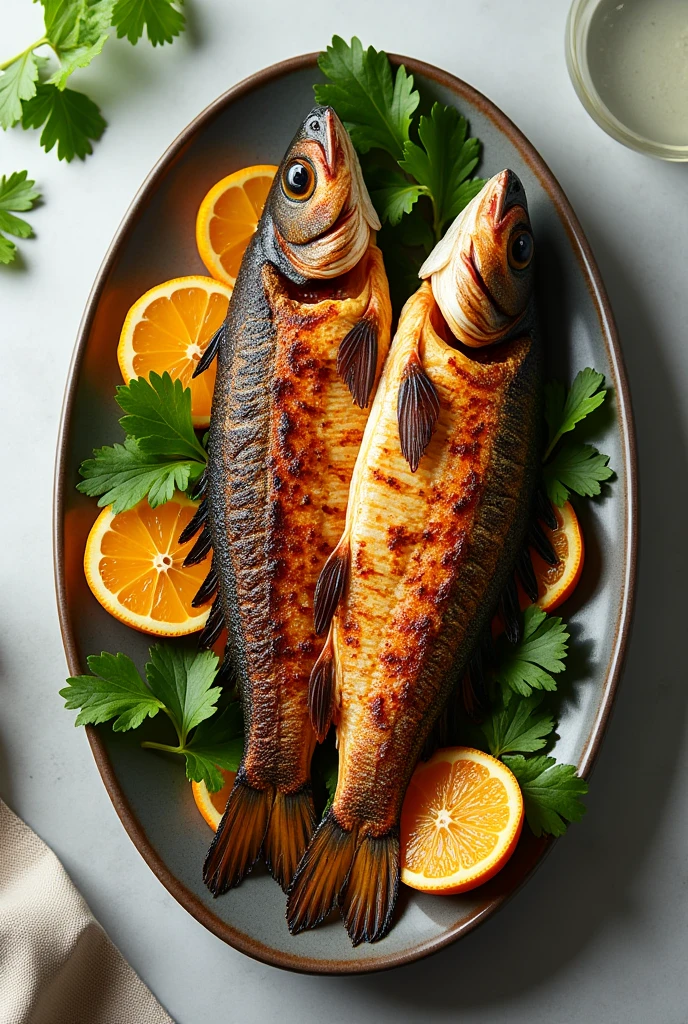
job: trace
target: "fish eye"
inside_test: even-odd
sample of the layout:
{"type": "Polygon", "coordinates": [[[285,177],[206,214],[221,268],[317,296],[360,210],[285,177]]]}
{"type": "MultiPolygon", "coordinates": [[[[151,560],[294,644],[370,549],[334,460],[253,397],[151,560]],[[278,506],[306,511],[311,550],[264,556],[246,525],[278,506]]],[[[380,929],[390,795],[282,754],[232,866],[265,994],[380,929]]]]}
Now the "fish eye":
{"type": "Polygon", "coordinates": [[[315,174],[309,163],[298,159],[291,162],[285,169],[282,182],[284,191],[288,198],[296,200],[305,200],[311,196],[315,187],[315,174]]]}
{"type": "Polygon", "coordinates": [[[528,266],[532,259],[534,249],[533,238],[529,231],[525,230],[520,230],[513,235],[509,243],[508,252],[508,260],[511,267],[518,270],[524,269],[528,266]]]}
{"type": "Polygon", "coordinates": [[[312,130],[316,132],[320,131],[320,124],[317,120],[313,120],[310,124],[311,131],[312,130]]]}

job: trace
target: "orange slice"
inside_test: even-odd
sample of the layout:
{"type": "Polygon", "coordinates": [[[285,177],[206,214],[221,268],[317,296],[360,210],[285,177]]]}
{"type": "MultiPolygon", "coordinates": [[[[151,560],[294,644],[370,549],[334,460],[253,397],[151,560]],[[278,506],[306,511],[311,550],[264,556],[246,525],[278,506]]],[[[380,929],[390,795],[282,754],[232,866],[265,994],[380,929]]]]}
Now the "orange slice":
{"type": "Polygon", "coordinates": [[[197,378],[192,380],[192,375],[208,343],[225,319],[232,288],[211,278],[200,276],[190,276],[170,280],[149,290],[135,302],[128,312],[121,332],[117,355],[122,376],[127,383],[133,378],[150,375],[151,370],[161,374],[165,371],[191,389],[193,424],[200,429],[209,425],[216,370],[214,363],[197,378]]]}
{"type": "Polygon", "coordinates": [[[220,180],[205,196],[198,211],[196,227],[196,240],[200,256],[209,273],[218,280],[234,286],[243,255],[260,219],[270,187],[277,170],[275,165],[256,165],[241,169],[220,180]]]}
{"type": "Polygon", "coordinates": [[[198,565],[184,568],[182,564],[196,539],[179,546],[178,537],[193,515],[199,504],[178,492],[173,499],[153,510],[145,499],[129,511],[113,515],[110,507],[105,508],[94,524],[87,540],[84,558],[85,575],[93,594],[105,609],[120,621],[143,632],[161,636],[181,636],[202,629],[208,616],[209,606],[193,609],[191,602],[210,569],[210,554],[198,565]]]}
{"type": "Polygon", "coordinates": [[[531,548],[532,561],[538,583],[539,594],[537,605],[548,613],[560,605],[572,594],[579,581],[584,563],[584,540],[578,519],[571,504],[567,501],[561,508],[553,507],[558,523],[556,530],[550,530],[542,524],[546,534],[550,540],[559,559],[559,565],[550,566],[531,548]]]}
{"type": "Polygon", "coordinates": [[[411,779],[403,804],[401,820],[401,879],[406,885],[422,891],[440,894],[454,894],[475,888],[494,876],[506,863],[514,851],[523,825],[524,809],[522,795],[516,778],[501,761],[472,748],[457,747],[439,750],[425,763],[419,763],[411,779]]]}
{"type": "Polygon", "coordinates": [[[212,793],[208,790],[205,782],[192,782],[192,792],[197,807],[207,824],[216,832],[227,804],[229,796],[234,784],[236,773],[223,769],[219,769],[225,780],[224,785],[219,791],[212,793]]]}

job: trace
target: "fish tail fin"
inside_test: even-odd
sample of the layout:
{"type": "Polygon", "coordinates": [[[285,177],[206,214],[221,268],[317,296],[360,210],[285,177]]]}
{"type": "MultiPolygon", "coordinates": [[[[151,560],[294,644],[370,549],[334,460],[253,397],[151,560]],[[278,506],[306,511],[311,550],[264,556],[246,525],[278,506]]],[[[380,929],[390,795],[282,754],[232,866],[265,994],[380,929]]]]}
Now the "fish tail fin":
{"type": "Polygon", "coordinates": [[[285,793],[277,790],[263,844],[263,857],[273,877],[286,892],[294,876],[299,863],[309,843],[316,825],[316,819],[310,787],[306,786],[293,793],[285,793]]]}
{"type": "Polygon", "coordinates": [[[287,924],[292,935],[314,927],[327,917],[337,904],[340,893],[347,880],[356,851],[356,832],[343,829],[337,821],[331,808],[321,822],[299,864],[288,893],[287,910],[287,924]]]}
{"type": "Polygon", "coordinates": [[[226,809],[206,858],[203,875],[204,881],[214,896],[218,896],[239,884],[255,863],[260,853],[268,826],[275,793],[273,786],[263,790],[256,789],[243,780],[239,774],[229,798],[226,809]]]}
{"type": "Polygon", "coordinates": [[[366,836],[358,845],[351,870],[340,897],[340,907],[345,926],[354,946],[364,942],[375,942],[384,937],[390,929],[399,887],[400,865],[399,835],[394,831],[380,837],[366,836]]]}

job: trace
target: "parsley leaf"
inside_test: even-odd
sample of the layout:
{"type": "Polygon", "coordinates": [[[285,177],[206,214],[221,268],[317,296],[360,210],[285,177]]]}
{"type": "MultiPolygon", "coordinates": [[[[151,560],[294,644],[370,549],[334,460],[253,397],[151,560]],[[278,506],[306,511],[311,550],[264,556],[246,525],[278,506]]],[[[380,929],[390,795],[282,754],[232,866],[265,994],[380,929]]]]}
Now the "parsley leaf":
{"type": "Polygon", "coordinates": [[[510,691],[528,698],[533,689],[553,691],[557,685],[553,676],[563,671],[569,636],[566,626],[558,616],[549,616],[535,605],[531,605],[524,611],[524,624],[522,640],[517,644],[510,644],[503,635],[497,645],[498,663],[495,676],[502,686],[505,702],[510,699],[510,691]]]}
{"type": "Polygon", "coordinates": [[[28,179],[26,171],[12,173],[9,178],[3,175],[0,180],[0,263],[8,264],[14,260],[16,255],[16,245],[4,236],[1,232],[6,232],[20,238],[30,237],[33,233],[31,226],[23,219],[15,216],[9,211],[20,212],[30,210],[36,201],[40,198],[40,194],[34,187],[35,181],[28,179]]]}
{"type": "Polygon", "coordinates": [[[340,37],[335,35],[330,46],[318,58],[319,66],[330,82],[314,86],[316,102],[334,107],[350,133],[354,146],[363,154],[374,148],[380,148],[399,160],[404,156],[404,144],[409,138],[409,130],[412,116],[419,102],[419,94],[413,87],[413,75],[408,75],[403,65],[399,66],[394,77],[387,55],[370,47],[364,51],[359,39],[354,37],[349,45],[340,37]]]}
{"type": "Polygon", "coordinates": [[[520,755],[503,757],[503,761],[516,777],[523,795],[527,821],[536,837],[546,832],[556,836],[564,834],[567,827],[564,820],[574,822],[580,820],[587,809],[579,798],[587,793],[588,785],[586,781],[578,777],[575,766],[557,764],[553,757],[541,756],[526,759],[520,755]]]}
{"type": "Polygon", "coordinates": [[[61,65],[47,83],[54,84],[63,91],[68,78],[77,68],[86,68],[93,58],[100,53],[108,37],[114,0],[72,0],[68,4],[62,0],[41,0],[45,13],[45,22],[47,38],[61,65]]]}
{"type": "Polygon", "coordinates": [[[70,678],[60,693],[69,709],[81,708],[75,725],[98,724],[114,718],[113,729],[118,732],[136,728],[148,717],[154,717],[161,709],[171,721],[177,735],[177,745],[148,741],[142,743],[143,747],[185,756],[187,777],[191,780],[204,781],[212,792],[220,789],[225,782],[218,768],[237,770],[243,749],[241,710],[237,701],[229,705],[220,714],[216,714],[221,688],[213,685],[217,673],[218,657],[211,652],[196,652],[167,645],[155,645],[150,650],[150,661],[146,666],[146,682],[142,678],[131,659],[124,654],[92,656],[87,659],[92,674],[70,678]]]}
{"type": "Polygon", "coordinates": [[[503,754],[517,752],[528,753],[538,750],[545,746],[549,735],[553,732],[554,726],[552,715],[546,712],[537,713],[543,698],[542,694],[534,693],[529,697],[518,700],[510,700],[508,704],[496,707],[482,724],[481,728],[487,740],[490,753],[499,759],[503,754]]]}
{"type": "Polygon", "coordinates": [[[170,500],[176,490],[184,491],[199,478],[206,464],[207,456],[194,431],[191,415],[191,392],[166,372],[161,376],[152,372],[149,379],[139,378],[117,387],[116,400],[125,413],[119,422],[129,435],[122,444],[95,449],[94,458],[82,462],[80,473],[84,479],[77,486],[78,490],[93,497],[100,496],[99,506],[112,504],[114,514],[129,510],[146,496],[152,508],[170,500]]]}
{"type": "Polygon", "coordinates": [[[40,137],[40,143],[47,153],[57,144],[57,158],[69,162],[77,155],[82,160],[93,151],[90,140],[98,140],[107,126],[96,104],[84,94],[70,89],[61,90],[51,84],[42,84],[37,87],[35,96],[23,104],[22,125],[24,129],[44,127],[40,137]]]}
{"type": "Polygon", "coordinates": [[[28,50],[11,63],[0,76],[0,127],[6,129],[12,126],[20,120],[22,113],[22,101],[31,99],[35,95],[39,69],[39,63],[32,51],[28,50]]]}
{"type": "Polygon", "coordinates": [[[148,379],[141,377],[131,380],[129,384],[117,387],[116,400],[126,414],[119,422],[127,433],[138,439],[140,448],[144,453],[205,461],[206,454],[194,431],[191,413],[191,391],[178,379],[173,380],[166,370],[161,376],[152,371],[148,379]]]}
{"type": "Polygon", "coordinates": [[[599,390],[604,382],[604,376],[591,368],[585,368],[577,374],[568,392],[560,382],[550,382],[545,387],[545,415],[549,432],[547,449],[544,457],[545,461],[552,452],[563,434],[573,430],[577,423],[602,404],[607,394],[605,390],[599,390]]]}
{"type": "Polygon", "coordinates": [[[369,182],[370,196],[382,223],[387,222],[394,226],[398,225],[404,215],[411,212],[416,201],[426,190],[395,170],[385,170],[377,173],[373,181],[369,182]]]}
{"type": "Polygon", "coordinates": [[[189,780],[204,781],[211,792],[219,790],[224,784],[224,779],[219,769],[230,771],[237,771],[243,754],[243,724],[240,703],[236,701],[227,707],[218,715],[201,723],[195,731],[193,737],[186,745],[184,752],[186,760],[186,773],[189,780]]]}
{"type": "Polygon", "coordinates": [[[222,690],[211,685],[217,673],[218,657],[210,651],[197,652],[192,650],[180,650],[176,647],[159,644],[150,648],[150,661],[146,666],[146,675],[151,691],[165,705],[179,736],[180,746],[185,746],[190,730],[215,713],[215,706],[222,690]]]}
{"type": "Polygon", "coordinates": [[[154,717],[164,706],[145,684],[131,659],[122,653],[114,655],[103,652],[100,656],[89,656],[87,662],[92,675],[71,677],[67,680],[68,686],[59,691],[66,701],[65,707],[69,709],[82,708],[74,725],[97,724],[114,718],[113,731],[124,731],[138,727],[146,717],[154,717]]]}
{"type": "Polygon", "coordinates": [[[118,38],[126,37],[133,45],[142,37],[145,27],[149,40],[153,46],[171,43],[185,28],[185,17],[178,8],[179,4],[172,0],[116,0],[112,16],[112,24],[116,27],[118,38]]]}
{"type": "Polygon", "coordinates": [[[433,204],[435,239],[439,241],[448,222],[453,220],[474,196],[481,190],[485,183],[482,179],[466,180],[478,164],[480,153],[480,142],[475,138],[467,138],[468,122],[455,108],[444,106],[436,102],[433,106],[429,117],[424,115],[420,119],[418,133],[421,145],[409,140],[404,145],[404,156],[399,166],[414,177],[425,192],[430,195],[433,204]]]}
{"type": "Polygon", "coordinates": [[[146,496],[152,509],[171,500],[176,490],[185,491],[190,483],[198,479],[205,465],[198,461],[167,459],[141,451],[138,440],[129,436],[123,443],[94,450],[94,458],[84,461],[79,470],[84,479],[76,485],[78,490],[92,497],[100,496],[99,506],[112,505],[113,514],[118,514],[133,507],[146,496]]]}
{"type": "Polygon", "coordinates": [[[574,442],[570,442],[563,445],[543,468],[543,476],[548,496],[555,505],[562,506],[568,499],[571,491],[583,496],[591,497],[601,494],[601,483],[613,476],[613,471],[608,465],[609,457],[600,453],[594,446],[574,442]]]}

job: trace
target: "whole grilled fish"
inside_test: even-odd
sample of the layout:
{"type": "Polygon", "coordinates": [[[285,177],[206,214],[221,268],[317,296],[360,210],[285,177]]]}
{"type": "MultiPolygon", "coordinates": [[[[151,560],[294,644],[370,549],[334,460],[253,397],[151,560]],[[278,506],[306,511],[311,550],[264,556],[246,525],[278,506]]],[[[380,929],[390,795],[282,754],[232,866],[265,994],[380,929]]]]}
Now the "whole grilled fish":
{"type": "Polygon", "coordinates": [[[287,918],[292,933],[316,925],[338,904],[353,944],[380,939],[390,928],[399,879],[399,816],[406,787],[424,744],[453,687],[461,677],[511,578],[529,526],[538,466],[540,409],[540,355],[534,319],[532,263],[533,243],[524,189],[515,174],[506,170],[492,179],[460,215],[420,271],[426,280],[404,308],[375,399],[353,475],[345,531],[319,582],[318,593],[329,614],[314,610],[320,626],[332,615],[327,641],[311,681],[313,724],[320,737],[335,722],[339,751],[339,778],[335,797],[298,868],[289,895],[287,918]]]}
{"type": "Polygon", "coordinates": [[[367,405],[389,347],[391,313],[386,275],[372,232],[379,227],[347,131],[329,107],[315,107],[303,122],[278,170],[256,232],[245,254],[224,324],[199,370],[217,353],[219,362],[211,417],[205,497],[185,537],[204,527],[189,560],[199,559],[212,547],[212,570],[196,598],[201,604],[217,592],[201,642],[211,646],[226,625],[228,640],[225,662],[237,677],[246,721],[244,754],[226,810],[206,860],[203,877],[215,896],[238,884],[261,853],[276,880],[286,888],[316,824],[310,786],[310,763],[316,740],[310,723],[307,699],[309,675],[323,643],[316,638],[312,616],[314,589],[320,570],[343,528],[349,484],[368,413],[367,405]]]}

